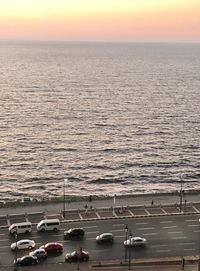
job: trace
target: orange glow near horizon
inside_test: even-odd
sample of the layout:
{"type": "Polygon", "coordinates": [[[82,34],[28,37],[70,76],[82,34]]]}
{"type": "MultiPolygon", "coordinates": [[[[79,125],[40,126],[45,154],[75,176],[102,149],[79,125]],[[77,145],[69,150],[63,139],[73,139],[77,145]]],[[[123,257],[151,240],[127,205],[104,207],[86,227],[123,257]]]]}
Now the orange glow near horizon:
{"type": "Polygon", "coordinates": [[[57,1],[53,0],[0,0],[0,39],[35,39],[78,40],[139,41],[200,41],[200,0],[102,0],[61,0],[57,1]]]}

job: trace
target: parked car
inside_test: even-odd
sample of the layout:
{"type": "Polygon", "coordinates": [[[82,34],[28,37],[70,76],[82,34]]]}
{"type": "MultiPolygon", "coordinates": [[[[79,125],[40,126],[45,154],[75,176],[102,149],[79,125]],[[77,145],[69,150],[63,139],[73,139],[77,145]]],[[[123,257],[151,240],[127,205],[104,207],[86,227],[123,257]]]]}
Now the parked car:
{"type": "Polygon", "coordinates": [[[32,265],[34,264],[35,266],[38,262],[38,258],[35,256],[26,255],[20,258],[16,258],[18,259],[14,260],[14,265],[23,266],[32,265]]]}
{"type": "Polygon", "coordinates": [[[76,238],[83,238],[83,237],[85,233],[83,229],[81,228],[71,228],[68,230],[64,231],[64,237],[65,239],[76,238]]]}
{"type": "Polygon", "coordinates": [[[97,244],[98,243],[113,243],[114,239],[114,237],[112,233],[103,233],[99,235],[96,237],[97,244]]]}
{"type": "Polygon", "coordinates": [[[81,250],[79,254],[77,251],[73,251],[72,253],[67,253],[65,256],[65,262],[71,262],[84,261],[88,261],[89,259],[89,253],[86,251],[81,250]]]}
{"type": "Polygon", "coordinates": [[[52,252],[62,253],[63,249],[63,245],[59,243],[55,242],[50,242],[40,247],[40,249],[44,249],[47,253],[54,253],[52,252]]]}
{"type": "Polygon", "coordinates": [[[37,249],[29,253],[30,256],[35,256],[39,259],[46,259],[47,257],[47,251],[46,253],[45,249],[39,249],[41,248],[37,249]]]}
{"type": "Polygon", "coordinates": [[[34,240],[24,239],[25,240],[20,240],[11,244],[11,250],[16,250],[27,249],[31,249],[35,247],[35,242],[34,240]]]}
{"type": "Polygon", "coordinates": [[[124,246],[128,246],[141,247],[146,246],[147,242],[148,241],[144,238],[140,237],[132,237],[132,238],[125,241],[124,242],[124,246]]]}

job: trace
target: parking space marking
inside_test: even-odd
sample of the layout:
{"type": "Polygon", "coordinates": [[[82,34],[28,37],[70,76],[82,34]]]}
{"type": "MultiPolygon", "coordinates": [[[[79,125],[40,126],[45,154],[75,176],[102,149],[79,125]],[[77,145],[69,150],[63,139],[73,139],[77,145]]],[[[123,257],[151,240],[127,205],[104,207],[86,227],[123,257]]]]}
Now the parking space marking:
{"type": "Polygon", "coordinates": [[[164,224],[171,223],[174,221],[160,221],[160,224],[164,224]]]}
{"type": "Polygon", "coordinates": [[[192,251],[190,250],[194,251],[192,250],[196,251],[195,250],[194,248],[184,248],[183,250],[188,251],[192,251]]]}
{"type": "Polygon", "coordinates": [[[183,220],[186,222],[196,222],[198,220],[194,219],[196,220],[192,219],[188,219],[190,220],[183,220]]]}
{"type": "Polygon", "coordinates": [[[200,230],[195,230],[192,232],[199,233],[200,231],[200,230]]]}
{"type": "Polygon", "coordinates": [[[199,227],[199,224],[195,224],[193,225],[188,225],[188,227],[199,227]]]}
{"type": "Polygon", "coordinates": [[[137,222],[139,223],[135,223],[135,225],[147,225],[149,223],[145,222],[137,222]]]}

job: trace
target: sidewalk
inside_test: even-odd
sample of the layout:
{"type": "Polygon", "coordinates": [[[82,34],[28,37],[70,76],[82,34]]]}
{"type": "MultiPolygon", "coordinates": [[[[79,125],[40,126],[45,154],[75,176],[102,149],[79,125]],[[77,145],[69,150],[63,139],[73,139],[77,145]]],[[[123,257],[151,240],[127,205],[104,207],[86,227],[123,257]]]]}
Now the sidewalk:
{"type": "MultiPolygon", "coordinates": [[[[89,195],[88,200],[80,201],[69,202],[65,201],[65,210],[80,209],[84,209],[85,204],[94,208],[103,207],[124,206],[143,206],[147,205],[148,206],[152,205],[152,200],[154,205],[159,206],[157,205],[175,204],[180,205],[180,195],[177,191],[177,193],[148,194],[119,196],[114,197],[110,197],[96,200],[92,200],[92,202],[89,202],[89,195]]],[[[19,213],[44,212],[47,214],[55,214],[59,213],[63,210],[64,206],[63,202],[58,203],[56,202],[42,202],[44,203],[36,202],[32,202],[24,204],[17,203],[13,206],[5,206],[0,209],[0,215],[15,214],[19,213]]],[[[182,203],[183,207],[189,203],[200,202],[200,191],[196,192],[188,192],[186,190],[183,196],[182,203]]]]}

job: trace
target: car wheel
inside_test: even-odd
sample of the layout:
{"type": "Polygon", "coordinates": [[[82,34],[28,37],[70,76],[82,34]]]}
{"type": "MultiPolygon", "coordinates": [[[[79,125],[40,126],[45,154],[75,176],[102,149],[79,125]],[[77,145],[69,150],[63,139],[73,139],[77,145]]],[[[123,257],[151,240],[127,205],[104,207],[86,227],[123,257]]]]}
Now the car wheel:
{"type": "Polygon", "coordinates": [[[54,228],[53,231],[55,231],[55,232],[59,230],[56,228],[54,228]]]}
{"type": "Polygon", "coordinates": [[[42,227],[41,232],[45,232],[45,229],[43,228],[42,227]]]}

